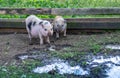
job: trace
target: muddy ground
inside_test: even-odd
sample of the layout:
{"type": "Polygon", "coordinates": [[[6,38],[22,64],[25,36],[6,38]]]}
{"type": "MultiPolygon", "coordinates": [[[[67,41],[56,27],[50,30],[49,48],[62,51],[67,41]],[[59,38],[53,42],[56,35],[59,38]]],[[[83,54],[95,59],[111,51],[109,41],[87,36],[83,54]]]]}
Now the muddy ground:
{"type": "MultiPolygon", "coordinates": [[[[104,45],[109,44],[120,44],[120,33],[119,31],[115,32],[117,31],[113,32],[106,32],[97,34],[93,33],[95,34],[84,34],[86,33],[80,34],[68,34],[67,37],[61,37],[60,39],[56,40],[53,38],[51,38],[51,45],[55,45],[57,49],[58,49],[61,54],[57,54],[58,56],[62,54],[63,52],[63,55],[64,55],[64,51],[67,53],[71,52],[70,54],[73,52],[73,56],[69,56],[69,55],[63,56],[62,56],[63,58],[66,57],[65,59],[77,59],[75,58],[79,59],[80,58],[79,54],[83,53],[86,52],[84,53],[94,52],[94,54],[98,55],[105,54],[116,55],[120,55],[120,52],[116,52],[109,50],[109,53],[108,50],[103,49],[104,45]],[[67,47],[65,46],[71,47],[66,49],[68,50],[59,50],[62,49],[62,45],[64,47],[67,47]],[[79,52],[75,54],[77,55],[75,55],[74,51],[79,52]],[[78,58],[77,57],[78,55],[78,58]]],[[[19,54],[22,54],[27,53],[31,50],[35,49],[42,50],[47,50],[45,49],[49,47],[47,44],[40,46],[39,44],[39,40],[34,40],[35,43],[33,45],[29,45],[29,41],[28,36],[27,34],[0,34],[0,65],[9,65],[14,62],[16,61],[15,56],[19,54]]],[[[54,57],[54,53],[50,52],[45,52],[49,54],[53,53],[52,54],[54,57]]],[[[46,58],[43,56],[41,56],[41,58],[46,58]]],[[[57,53],[56,51],[55,55],[57,53]]]]}

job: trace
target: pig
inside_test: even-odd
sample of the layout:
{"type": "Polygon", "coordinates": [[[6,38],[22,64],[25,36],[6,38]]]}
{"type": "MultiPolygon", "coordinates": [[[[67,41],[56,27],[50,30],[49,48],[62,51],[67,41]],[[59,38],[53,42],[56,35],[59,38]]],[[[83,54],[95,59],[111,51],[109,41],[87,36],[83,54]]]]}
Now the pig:
{"type": "Polygon", "coordinates": [[[63,36],[66,36],[67,26],[66,20],[61,16],[56,16],[54,20],[53,21],[53,28],[56,35],[57,40],[59,38],[59,34],[62,33],[63,33],[63,36]]]}
{"type": "Polygon", "coordinates": [[[48,43],[50,43],[50,41],[49,37],[53,35],[53,26],[49,21],[40,19],[36,16],[35,15],[32,15],[28,16],[25,20],[26,26],[26,30],[27,30],[30,41],[30,44],[33,44],[31,42],[32,38],[39,38],[40,40],[40,45],[44,44],[44,40],[45,41],[48,43]]]}

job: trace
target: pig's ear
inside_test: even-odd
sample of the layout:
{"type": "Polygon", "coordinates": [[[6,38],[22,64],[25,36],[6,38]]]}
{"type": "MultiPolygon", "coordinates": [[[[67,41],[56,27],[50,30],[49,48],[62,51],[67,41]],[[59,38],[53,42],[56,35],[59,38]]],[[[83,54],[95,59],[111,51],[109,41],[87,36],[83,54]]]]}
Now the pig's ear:
{"type": "Polygon", "coordinates": [[[36,23],[36,22],[34,20],[33,25],[34,27],[36,23]]]}
{"type": "Polygon", "coordinates": [[[44,22],[42,21],[38,23],[40,24],[38,25],[40,25],[44,22]]]}
{"type": "Polygon", "coordinates": [[[39,25],[43,27],[44,29],[43,21],[39,22],[39,25]]]}

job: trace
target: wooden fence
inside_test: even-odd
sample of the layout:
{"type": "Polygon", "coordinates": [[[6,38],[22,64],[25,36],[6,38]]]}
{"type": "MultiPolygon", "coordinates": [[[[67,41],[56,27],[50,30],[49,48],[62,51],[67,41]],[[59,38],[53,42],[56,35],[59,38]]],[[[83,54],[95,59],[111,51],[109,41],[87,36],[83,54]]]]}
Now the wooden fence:
{"type": "MultiPolygon", "coordinates": [[[[71,8],[36,8],[38,9],[32,8],[0,8],[0,14],[7,14],[14,15],[12,14],[19,15],[25,14],[29,15],[33,14],[38,15],[36,14],[49,15],[112,15],[110,14],[115,15],[120,15],[120,8],[77,8],[79,9],[71,8]]],[[[73,18],[66,19],[68,24],[68,29],[120,29],[120,17],[116,18],[75,18],[77,19],[73,18]]],[[[1,18],[0,21],[0,28],[3,29],[14,28],[15,29],[23,29],[25,28],[25,24],[24,20],[26,19],[5,19],[1,18]]],[[[47,20],[51,21],[54,19],[48,19],[47,20]]]]}
{"type": "Polygon", "coordinates": [[[36,8],[38,9],[34,8],[0,8],[0,14],[42,14],[47,15],[45,14],[54,15],[91,15],[106,14],[120,14],[120,8],[77,8],[79,9],[71,8],[36,8]]]}

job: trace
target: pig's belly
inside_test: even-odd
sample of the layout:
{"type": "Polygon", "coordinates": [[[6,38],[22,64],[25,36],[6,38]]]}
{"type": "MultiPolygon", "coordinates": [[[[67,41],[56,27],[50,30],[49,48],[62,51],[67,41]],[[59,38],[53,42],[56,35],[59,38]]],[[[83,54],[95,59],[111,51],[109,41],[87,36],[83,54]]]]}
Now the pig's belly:
{"type": "Polygon", "coordinates": [[[37,38],[39,37],[39,31],[35,30],[32,30],[31,33],[32,37],[37,38]]]}

